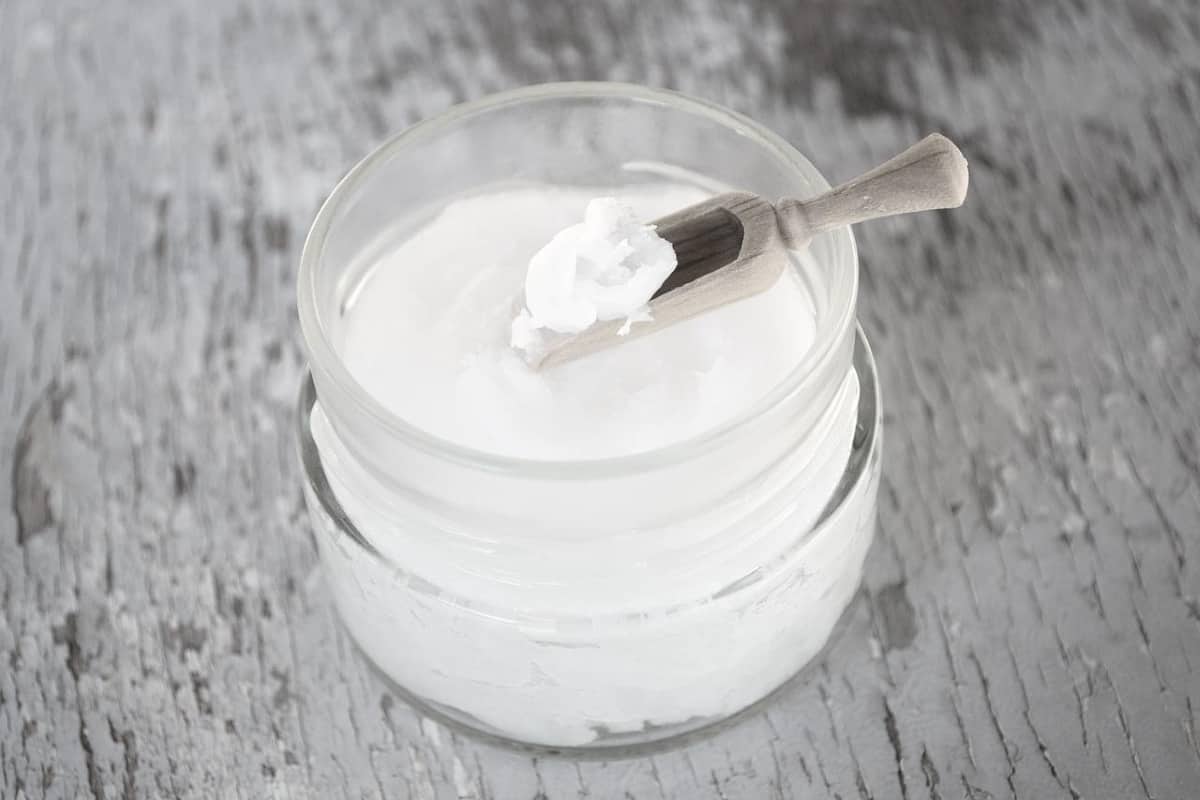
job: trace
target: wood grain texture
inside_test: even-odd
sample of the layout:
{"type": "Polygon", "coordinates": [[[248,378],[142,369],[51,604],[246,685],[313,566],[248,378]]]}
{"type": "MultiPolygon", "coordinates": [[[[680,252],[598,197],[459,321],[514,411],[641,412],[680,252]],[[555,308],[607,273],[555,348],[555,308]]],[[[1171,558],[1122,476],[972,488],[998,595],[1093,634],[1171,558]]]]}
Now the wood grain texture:
{"type": "Polygon", "coordinates": [[[787,240],[795,247],[804,247],[819,233],[884,217],[961,207],[967,194],[969,179],[966,160],[956,146],[941,134],[932,133],[882,164],[834,188],[824,195],[806,200],[784,199],[777,204],[779,224],[787,240]]]}
{"type": "Polygon", "coordinates": [[[0,13],[0,468],[0,635],[0,796],[7,798],[891,798],[1187,798],[1200,787],[1200,266],[1200,7],[1190,2],[861,0],[543,3],[211,0],[201,3],[4,0],[0,13]],[[292,296],[299,245],[319,202],[342,172],[389,132],[471,96],[549,78],[615,78],[683,89],[747,112],[790,138],[836,181],[933,129],[959,141],[972,164],[973,196],[954,214],[898,219],[862,229],[862,317],[882,368],[887,437],[880,534],[849,630],[813,675],[731,729],[678,750],[611,762],[537,758],[471,740],[421,718],[387,692],[356,657],[336,622],[303,515],[290,414],[302,367],[292,296]]]}

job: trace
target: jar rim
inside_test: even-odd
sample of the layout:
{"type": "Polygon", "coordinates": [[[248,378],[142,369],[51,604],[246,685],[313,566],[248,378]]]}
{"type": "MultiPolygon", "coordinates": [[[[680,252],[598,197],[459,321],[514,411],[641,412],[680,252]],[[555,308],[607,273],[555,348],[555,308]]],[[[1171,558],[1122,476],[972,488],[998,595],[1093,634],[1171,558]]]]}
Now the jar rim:
{"type": "Polygon", "coordinates": [[[595,479],[646,471],[695,457],[722,445],[749,423],[771,412],[820,376],[822,366],[854,324],[858,282],[858,255],[853,231],[845,227],[831,234],[844,242],[838,253],[845,253],[835,270],[846,274],[851,281],[846,306],[835,310],[832,335],[818,341],[786,376],[761,398],[720,424],[685,439],[650,450],[625,455],[585,460],[552,460],[523,458],[499,454],[450,441],[420,428],[384,406],[361,385],[336,352],[318,310],[317,271],[334,217],[355,188],[368,178],[376,165],[407,145],[435,135],[457,122],[508,106],[551,99],[605,99],[633,101],[666,106],[731,127],[822,188],[830,185],[812,163],[781,136],[751,119],[725,107],[678,92],[619,82],[559,82],[534,85],[498,93],[457,105],[394,134],[354,166],[337,184],[317,213],[302,249],[297,287],[299,321],[311,369],[398,441],[462,466],[490,472],[552,480],[595,479]]]}

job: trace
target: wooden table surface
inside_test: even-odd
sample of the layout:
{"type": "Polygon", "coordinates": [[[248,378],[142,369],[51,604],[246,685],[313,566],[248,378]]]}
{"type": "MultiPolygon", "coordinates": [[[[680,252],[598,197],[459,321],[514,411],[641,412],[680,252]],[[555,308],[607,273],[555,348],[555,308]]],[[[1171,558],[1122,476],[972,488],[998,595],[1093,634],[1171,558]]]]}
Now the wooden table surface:
{"type": "Polygon", "coordinates": [[[1200,9],[1195,2],[927,0],[619,0],[585,3],[272,1],[121,2],[0,1],[0,685],[0,798],[637,798],[1193,798],[1200,795],[1200,115],[1200,9]],[[303,367],[293,298],[299,248],[319,203],[340,175],[391,132],[468,97],[550,79],[617,79],[677,88],[747,112],[790,138],[833,178],[846,178],[935,128],[958,139],[972,162],[973,196],[962,211],[862,227],[861,320],[876,346],[888,414],[879,533],[849,628],[818,669],[759,712],[711,738],[651,756],[605,761],[538,757],[479,742],[421,717],[388,692],[358,659],[337,622],[309,535],[292,435],[293,403],[303,367]]]}

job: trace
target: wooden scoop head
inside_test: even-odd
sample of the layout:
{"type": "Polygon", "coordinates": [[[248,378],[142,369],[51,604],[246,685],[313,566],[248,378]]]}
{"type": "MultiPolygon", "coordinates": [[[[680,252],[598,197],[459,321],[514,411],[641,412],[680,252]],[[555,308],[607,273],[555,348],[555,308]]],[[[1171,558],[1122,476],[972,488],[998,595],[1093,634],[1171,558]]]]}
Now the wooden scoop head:
{"type": "Polygon", "coordinates": [[[638,337],[720,305],[765,291],[778,279],[788,262],[787,250],[783,243],[772,204],[757,195],[745,192],[733,192],[716,196],[663,218],[655,223],[658,235],[670,242],[676,253],[677,266],[649,303],[654,320],[635,324],[626,335],[618,335],[624,320],[602,321],[552,347],[537,366],[543,368],[577,358],[638,337]]]}

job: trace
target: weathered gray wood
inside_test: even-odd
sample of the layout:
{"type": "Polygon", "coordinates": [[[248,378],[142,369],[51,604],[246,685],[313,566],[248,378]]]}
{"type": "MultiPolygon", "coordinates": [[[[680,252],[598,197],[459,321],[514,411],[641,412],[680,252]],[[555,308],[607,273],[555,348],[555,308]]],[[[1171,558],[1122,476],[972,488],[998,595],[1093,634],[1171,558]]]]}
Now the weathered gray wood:
{"type": "Polygon", "coordinates": [[[186,3],[6,0],[0,10],[0,475],[0,596],[0,796],[17,798],[134,797],[355,798],[1194,797],[1200,784],[1200,410],[1200,9],[1192,2],[722,2],[715,0],[566,4],[210,1],[186,3]],[[291,290],[301,238],[320,200],[343,170],[388,132],[469,96],[553,77],[629,79],[691,91],[753,115],[791,138],[825,170],[879,160],[930,128],[959,140],[972,164],[973,197],[956,213],[886,222],[861,229],[863,321],[877,349],[888,412],[881,536],[869,559],[863,600],[822,668],[757,714],[714,737],[650,757],[602,762],[530,757],[458,736],[405,708],[358,661],[337,625],[308,536],[291,436],[291,406],[301,370],[291,290]]]}

